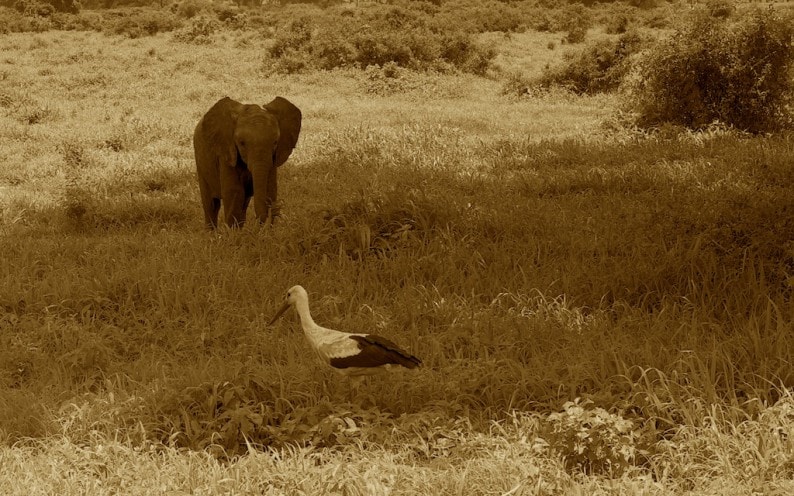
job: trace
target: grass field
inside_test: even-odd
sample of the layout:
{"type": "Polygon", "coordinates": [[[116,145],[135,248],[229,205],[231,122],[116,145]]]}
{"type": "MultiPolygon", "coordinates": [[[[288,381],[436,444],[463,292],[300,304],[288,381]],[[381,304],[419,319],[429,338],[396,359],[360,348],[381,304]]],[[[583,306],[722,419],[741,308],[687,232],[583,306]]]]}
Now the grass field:
{"type": "MultiPolygon", "coordinates": [[[[246,31],[217,33],[209,45],[177,43],[169,33],[132,40],[88,31],[2,35],[0,65],[0,338],[0,491],[4,494],[615,494],[786,494],[794,490],[794,301],[794,141],[789,133],[755,137],[718,128],[696,134],[672,128],[650,135],[621,127],[618,96],[575,96],[558,90],[522,99],[502,94],[503,77],[406,72],[394,79],[375,71],[342,70],[291,75],[272,75],[263,39],[246,31]],[[226,96],[260,104],[285,95],[304,111],[303,131],[297,150],[279,173],[283,218],[274,226],[204,231],[190,139],[197,120],[217,99],[226,96]],[[351,401],[347,385],[315,361],[294,316],[266,325],[290,285],[307,287],[317,323],[342,330],[372,330],[408,347],[426,363],[419,371],[370,380],[351,401]]],[[[528,32],[506,37],[482,35],[498,51],[497,66],[534,73],[565,50],[549,47],[552,35],[528,32]]]]}

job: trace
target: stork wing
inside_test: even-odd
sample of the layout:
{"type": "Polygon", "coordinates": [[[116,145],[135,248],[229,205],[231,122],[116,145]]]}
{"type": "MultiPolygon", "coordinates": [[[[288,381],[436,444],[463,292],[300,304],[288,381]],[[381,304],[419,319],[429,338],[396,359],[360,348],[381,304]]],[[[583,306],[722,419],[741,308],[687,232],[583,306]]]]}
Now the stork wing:
{"type": "Polygon", "coordinates": [[[422,364],[421,360],[398,347],[396,344],[385,338],[374,335],[349,335],[349,339],[354,340],[357,344],[359,349],[359,353],[351,356],[334,358],[329,359],[331,366],[342,369],[352,367],[378,367],[384,365],[391,364],[400,365],[410,369],[416,368],[422,364]]]}

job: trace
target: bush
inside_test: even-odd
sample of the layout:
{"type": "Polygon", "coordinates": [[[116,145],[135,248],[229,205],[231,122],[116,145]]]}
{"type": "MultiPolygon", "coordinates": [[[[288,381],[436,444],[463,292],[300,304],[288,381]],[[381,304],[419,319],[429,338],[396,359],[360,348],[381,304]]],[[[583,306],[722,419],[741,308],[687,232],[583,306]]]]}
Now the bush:
{"type": "Polygon", "coordinates": [[[0,34],[6,34],[12,32],[19,32],[23,21],[23,16],[19,12],[4,7],[0,7],[0,34]]]}
{"type": "Polygon", "coordinates": [[[78,14],[72,14],[56,13],[52,15],[51,20],[55,28],[61,30],[88,31],[102,31],[104,28],[104,20],[101,14],[94,12],[88,12],[84,11],[78,14]]]}
{"type": "Polygon", "coordinates": [[[630,23],[630,19],[625,13],[620,13],[610,17],[607,21],[605,27],[605,31],[609,34],[621,34],[625,33],[628,29],[630,23]]]}
{"type": "Polygon", "coordinates": [[[730,17],[735,11],[735,6],[732,1],[728,0],[710,0],[706,5],[707,10],[712,17],[725,18],[730,17]]]}
{"type": "Polygon", "coordinates": [[[599,407],[594,407],[591,401],[581,401],[577,398],[574,402],[566,402],[563,406],[564,412],[550,414],[543,424],[541,434],[551,447],[565,462],[566,468],[588,474],[619,476],[634,465],[638,452],[637,446],[640,436],[634,423],[618,415],[610,413],[599,407]]]}
{"type": "Polygon", "coordinates": [[[667,122],[695,129],[701,129],[716,121],[753,133],[772,131],[791,124],[792,82],[790,77],[794,58],[792,19],[782,17],[772,10],[750,12],[735,22],[711,16],[706,10],[699,12],[671,37],[658,43],[641,63],[629,106],[637,113],[638,126],[651,127],[667,122]]]}
{"type": "Polygon", "coordinates": [[[181,26],[181,21],[171,12],[149,9],[141,9],[139,10],[132,10],[117,18],[114,22],[110,23],[109,32],[116,34],[123,34],[131,38],[136,38],[144,36],[150,36],[160,32],[166,32],[171,31],[181,26]]]}
{"type": "Polygon", "coordinates": [[[184,0],[172,6],[172,11],[179,16],[186,19],[191,19],[203,11],[212,11],[213,5],[211,1],[207,0],[184,0]]]}
{"type": "Polygon", "coordinates": [[[525,30],[524,17],[517,7],[508,3],[492,0],[485,1],[475,0],[456,0],[458,1],[445,2],[433,22],[434,30],[441,31],[448,29],[448,26],[453,26],[464,31],[473,33],[488,32],[516,32],[525,30]]]}
{"type": "Polygon", "coordinates": [[[49,3],[38,0],[17,0],[14,5],[15,9],[24,15],[30,17],[49,17],[56,9],[49,3]]]}
{"type": "Polygon", "coordinates": [[[635,32],[630,32],[620,36],[616,41],[604,40],[591,45],[577,55],[567,57],[567,63],[561,67],[545,70],[538,84],[542,87],[561,86],[580,94],[590,94],[613,91],[620,85],[630,68],[629,57],[639,51],[644,43],[640,35],[635,32]]]}
{"type": "Polygon", "coordinates": [[[187,26],[181,28],[175,32],[174,39],[179,42],[195,44],[207,44],[211,42],[211,35],[219,29],[220,25],[219,21],[205,15],[201,15],[192,18],[187,26]]]}
{"type": "Polygon", "coordinates": [[[320,21],[313,21],[307,17],[296,19],[285,30],[277,32],[274,42],[269,49],[270,56],[276,59],[275,69],[281,72],[297,72],[309,69],[330,69],[340,67],[354,67],[383,66],[391,63],[401,67],[417,70],[456,68],[463,71],[481,74],[486,71],[495,53],[474,43],[470,35],[460,32],[436,33],[426,26],[420,18],[405,14],[401,9],[392,9],[384,13],[380,13],[367,19],[368,22],[341,16],[320,21]]]}

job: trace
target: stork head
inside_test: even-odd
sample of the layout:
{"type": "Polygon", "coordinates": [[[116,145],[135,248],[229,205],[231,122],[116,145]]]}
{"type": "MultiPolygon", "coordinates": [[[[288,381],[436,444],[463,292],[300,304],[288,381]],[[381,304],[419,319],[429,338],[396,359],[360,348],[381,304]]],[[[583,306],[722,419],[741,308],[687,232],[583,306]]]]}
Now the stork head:
{"type": "Polygon", "coordinates": [[[290,307],[295,305],[299,301],[303,301],[308,302],[308,295],[305,289],[301,285],[297,285],[290,288],[287,292],[283,303],[269,323],[271,325],[290,307]]]}

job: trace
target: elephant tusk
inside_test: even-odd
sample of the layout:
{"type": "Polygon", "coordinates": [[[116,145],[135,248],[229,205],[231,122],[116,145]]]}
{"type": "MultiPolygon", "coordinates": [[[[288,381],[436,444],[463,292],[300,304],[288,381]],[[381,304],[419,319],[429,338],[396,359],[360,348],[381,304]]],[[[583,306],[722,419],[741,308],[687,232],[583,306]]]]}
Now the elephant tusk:
{"type": "Polygon", "coordinates": [[[291,306],[289,302],[285,302],[278,310],[274,317],[271,320],[268,325],[272,325],[287,309],[291,306]]]}

